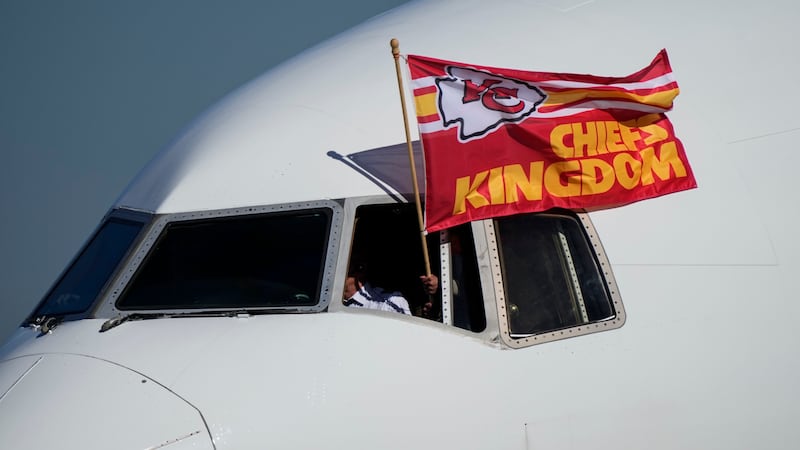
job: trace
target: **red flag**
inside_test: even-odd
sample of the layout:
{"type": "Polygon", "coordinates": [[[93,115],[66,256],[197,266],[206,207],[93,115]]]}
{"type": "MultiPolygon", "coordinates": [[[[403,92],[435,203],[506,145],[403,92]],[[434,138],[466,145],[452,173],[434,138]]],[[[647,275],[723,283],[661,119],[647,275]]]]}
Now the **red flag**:
{"type": "Polygon", "coordinates": [[[648,67],[626,77],[603,77],[588,75],[535,72],[487,67],[409,55],[408,60],[426,166],[426,230],[434,231],[474,220],[553,208],[592,209],[616,206],[697,187],[682,145],[665,115],[679,91],[671,71],[666,51],[662,50],[648,67]]]}

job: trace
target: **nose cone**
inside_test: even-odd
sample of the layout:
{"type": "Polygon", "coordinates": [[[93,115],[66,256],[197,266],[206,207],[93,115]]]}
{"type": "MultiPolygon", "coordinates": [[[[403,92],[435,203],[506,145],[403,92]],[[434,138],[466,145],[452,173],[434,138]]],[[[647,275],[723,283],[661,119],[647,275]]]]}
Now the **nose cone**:
{"type": "Polygon", "coordinates": [[[57,354],[45,354],[20,357],[0,363],[0,441],[2,448],[30,448],[42,446],[66,449],[140,449],[153,448],[180,449],[184,448],[213,449],[209,433],[199,410],[177,395],[148,377],[114,363],[81,355],[57,354]]]}

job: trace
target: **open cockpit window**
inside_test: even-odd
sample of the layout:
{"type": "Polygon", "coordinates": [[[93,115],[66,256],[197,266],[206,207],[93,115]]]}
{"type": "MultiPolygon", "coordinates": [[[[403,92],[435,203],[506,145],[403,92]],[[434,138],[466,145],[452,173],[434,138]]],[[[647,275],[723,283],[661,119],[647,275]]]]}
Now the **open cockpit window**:
{"type": "Polygon", "coordinates": [[[88,310],[98,297],[143,227],[143,222],[112,217],[102,225],[47,295],[34,313],[33,317],[52,316],[59,316],[82,313],[88,310]]]}
{"type": "Polygon", "coordinates": [[[503,337],[511,346],[521,346],[618,327],[624,323],[624,311],[613,283],[612,275],[593,231],[573,213],[524,214],[494,219],[493,224],[497,239],[497,248],[504,289],[504,297],[498,304],[503,337]]]}
{"type": "MultiPolygon", "coordinates": [[[[379,303],[386,302],[392,295],[400,297],[408,303],[409,310],[412,315],[438,320],[439,312],[425,309],[428,298],[419,277],[426,273],[416,211],[413,205],[405,204],[382,204],[380,205],[364,205],[357,208],[354,233],[348,271],[348,275],[358,279],[353,281],[367,286],[365,292],[374,302],[358,301],[370,309],[383,309],[379,303]]],[[[434,254],[439,239],[429,238],[428,252],[434,254]]],[[[438,261],[432,260],[432,271],[438,274],[438,261]]],[[[344,302],[349,306],[359,306],[351,302],[344,302]]],[[[439,301],[434,299],[435,305],[439,301]]]]}
{"type": "Polygon", "coordinates": [[[308,309],[320,302],[326,260],[329,249],[329,236],[333,213],[328,207],[253,214],[207,216],[188,220],[171,220],[167,222],[138,269],[116,301],[116,308],[120,310],[194,310],[279,308],[294,310],[308,309]]]}
{"type": "Polygon", "coordinates": [[[397,309],[384,307],[384,303],[408,303],[408,309],[412,315],[434,320],[475,332],[483,331],[486,327],[486,319],[472,233],[469,224],[453,228],[445,232],[429,234],[426,239],[432,274],[438,278],[439,285],[435,294],[428,294],[419,278],[426,272],[416,210],[413,204],[376,204],[359,206],[356,210],[355,227],[348,270],[348,281],[365,287],[363,296],[351,297],[346,284],[344,305],[357,306],[390,311],[397,309]]]}

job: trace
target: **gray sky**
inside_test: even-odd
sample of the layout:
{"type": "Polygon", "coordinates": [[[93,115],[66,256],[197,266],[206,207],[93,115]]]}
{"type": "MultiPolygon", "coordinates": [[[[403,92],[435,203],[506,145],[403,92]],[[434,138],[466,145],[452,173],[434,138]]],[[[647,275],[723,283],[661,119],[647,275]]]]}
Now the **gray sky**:
{"type": "Polygon", "coordinates": [[[66,2],[57,0],[0,0],[0,205],[2,212],[0,239],[0,340],[4,340],[37,303],[131,179],[146,162],[198,114],[233,89],[300,51],[405,1],[397,0],[296,0],[277,4],[268,1],[154,0],[127,1],[87,0],[66,2]]]}

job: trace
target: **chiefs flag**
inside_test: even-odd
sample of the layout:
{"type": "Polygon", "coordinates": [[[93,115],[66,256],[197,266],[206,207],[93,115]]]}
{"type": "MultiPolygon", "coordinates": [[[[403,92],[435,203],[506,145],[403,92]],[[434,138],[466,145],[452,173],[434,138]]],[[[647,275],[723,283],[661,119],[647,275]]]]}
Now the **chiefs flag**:
{"type": "Polygon", "coordinates": [[[612,207],[695,187],[696,183],[682,146],[664,113],[670,110],[679,90],[671,71],[666,51],[662,50],[648,67],[626,77],[603,77],[588,75],[551,73],[494,68],[411,55],[407,59],[410,70],[418,122],[425,155],[427,231],[434,231],[474,220],[553,208],[588,209],[612,207]]]}

